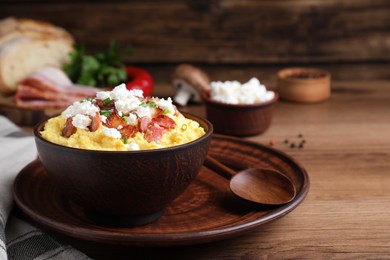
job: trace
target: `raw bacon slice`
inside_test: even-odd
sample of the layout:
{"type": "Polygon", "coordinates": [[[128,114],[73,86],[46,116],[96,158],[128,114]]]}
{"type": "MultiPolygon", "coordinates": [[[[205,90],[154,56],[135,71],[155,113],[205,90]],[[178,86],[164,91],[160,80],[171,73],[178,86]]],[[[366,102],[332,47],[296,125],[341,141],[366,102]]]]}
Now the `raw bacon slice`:
{"type": "Polygon", "coordinates": [[[72,83],[65,73],[60,69],[52,67],[46,67],[34,73],[18,84],[18,88],[16,94],[16,102],[17,106],[24,108],[40,109],[51,108],[62,108],[70,105],[76,101],[95,96],[96,92],[101,90],[93,87],[76,85],[72,83]]]}

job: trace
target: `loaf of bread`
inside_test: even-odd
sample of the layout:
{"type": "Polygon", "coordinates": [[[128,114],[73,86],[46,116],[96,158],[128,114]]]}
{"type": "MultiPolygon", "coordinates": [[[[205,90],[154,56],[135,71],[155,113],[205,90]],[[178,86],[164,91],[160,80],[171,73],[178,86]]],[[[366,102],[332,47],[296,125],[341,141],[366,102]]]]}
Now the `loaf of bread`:
{"type": "Polygon", "coordinates": [[[7,94],[11,94],[16,91],[18,83],[34,72],[46,66],[51,66],[60,68],[69,61],[69,54],[73,49],[74,40],[71,34],[64,29],[45,22],[38,21],[27,19],[22,19],[8,18],[0,21],[0,92],[7,94]]]}

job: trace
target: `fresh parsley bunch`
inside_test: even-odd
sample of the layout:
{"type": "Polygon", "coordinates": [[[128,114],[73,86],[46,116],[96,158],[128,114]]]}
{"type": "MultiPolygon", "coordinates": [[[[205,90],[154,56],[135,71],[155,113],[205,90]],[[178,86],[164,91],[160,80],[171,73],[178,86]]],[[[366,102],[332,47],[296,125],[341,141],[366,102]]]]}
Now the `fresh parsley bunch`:
{"type": "MultiPolygon", "coordinates": [[[[118,46],[115,42],[111,42],[107,51],[98,53],[95,55],[86,54],[84,46],[80,44],[76,45],[74,50],[70,54],[70,63],[64,65],[63,69],[73,82],[82,85],[99,87],[101,88],[112,87],[127,81],[127,75],[124,63],[122,62],[119,51],[118,46]]],[[[133,49],[129,48],[126,52],[131,53],[133,49]]]]}

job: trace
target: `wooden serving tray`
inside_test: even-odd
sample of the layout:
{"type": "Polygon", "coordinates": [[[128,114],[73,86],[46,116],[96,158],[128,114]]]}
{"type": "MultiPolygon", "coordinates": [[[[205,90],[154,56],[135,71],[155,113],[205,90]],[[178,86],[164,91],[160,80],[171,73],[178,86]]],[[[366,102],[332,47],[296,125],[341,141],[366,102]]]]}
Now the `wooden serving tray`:
{"type": "Polygon", "coordinates": [[[33,126],[43,120],[60,114],[63,110],[63,108],[55,109],[28,109],[17,107],[14,100],[14,96],[5,96],[0,93],[0,115],[3,115],[8,118],[14,123],[19,126],[24,126],[29,127],[33,126]]]}
{"type": "Polygon", "coordinates": [[[255,143],[232,137],[214,134],[209,151],[209,154],[233,168],[239,170],[249,167],[259,166],[272,168],[280,171],[290,178],[296,186],[297,195],[293,201],[283,206],[273,207],[261,206],[244,201],[234,196],[229,190],[228,181],[206,167],[202,168],[197,178],[184,193],[175,200],[166,210],[165,214],[157,221],[146,226],[127,228],[113,228],[101,226],[90,220],[82,208],[76,204],[64,198],[59,194],[55,184],[49,181],[46,171],[39,160],[32,162],[21,171],[14,182],[13,192],[16,203],[24,213],[41,227],[69,236],[85,240],[94,241],[104,243],[131,246],[163,246],[186,245],[203,243],[225,239],[248,232],[260,226],[284,216],[298,206],[305,198],[309,190],[309,178],[304,168],[289,156],[277,150],[255,143]]]}

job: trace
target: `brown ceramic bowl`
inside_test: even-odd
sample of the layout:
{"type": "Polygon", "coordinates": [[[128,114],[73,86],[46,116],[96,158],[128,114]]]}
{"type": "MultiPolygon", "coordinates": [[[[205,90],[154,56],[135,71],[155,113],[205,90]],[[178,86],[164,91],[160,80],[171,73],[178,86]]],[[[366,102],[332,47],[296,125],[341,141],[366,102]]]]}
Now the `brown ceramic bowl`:
{"type": "Polygon", "coordinates": [[[330,74],[326,71],[320,69],[310,68],[288,68],[282,70],[278,72],[277,76],[278,84],[277,82],[278,89],[281,99],[289,101],[299,102],[306,103],[314,103],[324,101],[330,98],[330,84],[331,78],[330,74]]]}
{"type": "Polygon", "coordinates": [[[183,113],[186,117],[196,121],[205,129],[206,134],[198,139],[189,143],[168,148],[150,150],[117,152],[118,151],[100,151],[71,148],[52,143],[42,138],[40,132],[47,121],[40,122],[34,129],[34,134],[40,160],[48,172],[50,178],[60,186],[59,194],[85,209],[87,215],[98,223],[113,226],[130,226],[147,224],[159,218],[164,212],[165,207],[182,193],[196,177],[205,159],[213,130],[212,124],[206,120],[190,114],[183,113]]]}
{"type": "Polygon", "coordinates": [[[278,99],[278,93],[275,92],[275,96],[272,100],[265,102],[254,104],[229,104],[220,102],[210,99],[208,93],[203,93],[203,98],[206,108],[207,119],[213,124],[215,132],[228,135],[237,136],[250,136],[260,134],[266,131],[271,125],[274,106],[278,99]]]}

